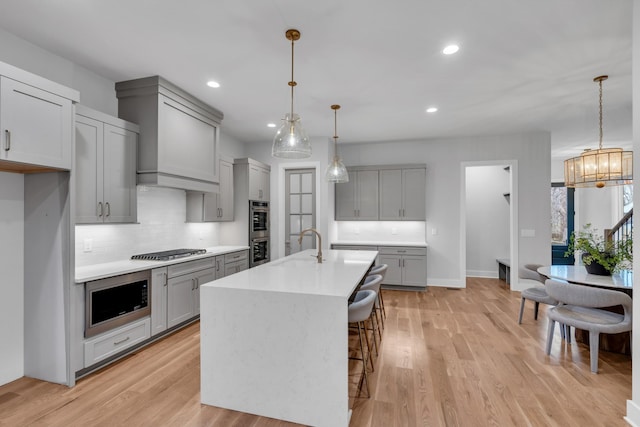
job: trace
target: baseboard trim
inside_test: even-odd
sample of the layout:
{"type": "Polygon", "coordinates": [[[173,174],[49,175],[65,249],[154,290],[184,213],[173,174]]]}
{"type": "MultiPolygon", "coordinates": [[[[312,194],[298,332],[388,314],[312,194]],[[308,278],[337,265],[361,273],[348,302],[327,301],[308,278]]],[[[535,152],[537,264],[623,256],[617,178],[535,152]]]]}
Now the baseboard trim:
{"type": "Polygon", "coordinates": [[[640,427],[640,405],[632,400],[627,400],[627,415],[622,418],[631,426],[634,427],[640,427]]]}

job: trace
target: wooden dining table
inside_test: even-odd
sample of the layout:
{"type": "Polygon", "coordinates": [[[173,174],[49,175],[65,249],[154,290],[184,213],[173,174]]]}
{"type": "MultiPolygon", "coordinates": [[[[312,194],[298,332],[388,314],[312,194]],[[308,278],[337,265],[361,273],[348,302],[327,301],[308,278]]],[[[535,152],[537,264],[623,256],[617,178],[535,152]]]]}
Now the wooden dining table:
{"type": "MultiPolygon", "coordinates": [[[[576,285],[591,286],[624,292],[633,297],[632,293],[633,289],[633,272],[630,270],[623,270],[609,276],[594,275],[587,272],[584,266],[566,265],[554,265],[537,268],[538,273],[548,278],[567,282],[576,285]]],[[[607,351],[631,355],[631,334],[627,332],[616,334],[600,334],[600,349],[607,351]]],[[[588,331],[576,329],[576,341],[589,345],[589,335],[588,331]]],[[[604,308],[619,313],[623,313],[622,306],[604,308]]]]}

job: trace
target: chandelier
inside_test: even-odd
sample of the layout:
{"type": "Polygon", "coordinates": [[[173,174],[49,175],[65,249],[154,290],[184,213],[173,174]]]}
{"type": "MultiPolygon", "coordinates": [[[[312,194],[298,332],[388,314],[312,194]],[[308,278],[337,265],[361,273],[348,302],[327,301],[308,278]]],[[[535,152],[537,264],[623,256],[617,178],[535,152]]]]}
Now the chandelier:
{"type": "Polygon", "coordinates": [[[327,167],[325,175],[327,181],[335,183],[344,183],[349,181],[348,171],[338,155],[337,146],[337,110],[340,109],[340,105],[335,105],[335,104],[330,106],[334,113],[334,154],[332,162],[327,167]]]}
{"type": "Polygon", "coordinates": [[[599,149],[587,149],[579,156],[565,160],[564,165],[565,187],[593,187],[602,188],[608,185],[614,185],[631,184],[633,177],[633,151],[624,151],[620,148],[602,148],[603,137],[602,90],[602,82],[608,79],[607,75],[595,77],[593,81],[599,83],[599,149]]]}
{"type": "Polygon", "coordinates": [[[291,89],[291,106],[290,113],[286,114],[282,125],[275,135],[272,148],[272,156],[280,158],[287,158],[296,159],[307,158],[311,156],[311,146],[307,135],[300,122],[300,117],[294,113],[293,103],[294,101],[294,88],[297,84],[294,79],[294,42],[300,39],[300,32],[295,29],[288,29],[285,34],[287,39],[291,41],[291,79],[288,83],[291,89]]]}

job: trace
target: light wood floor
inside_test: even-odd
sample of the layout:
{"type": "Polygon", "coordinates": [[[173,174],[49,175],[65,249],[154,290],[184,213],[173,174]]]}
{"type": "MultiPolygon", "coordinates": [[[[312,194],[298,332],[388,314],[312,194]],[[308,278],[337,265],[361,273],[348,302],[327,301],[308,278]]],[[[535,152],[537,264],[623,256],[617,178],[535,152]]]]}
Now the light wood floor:
{"type": "MultiPolygon", "coordinates": [[[[501,281],[490,279],[468,279],[466,290],[429,288],[427,292],[384,291],[387,319],[381,354],[376,363],[376,371],[372,376],[372,397],[353,399],[352,426],[625,426],[626,400],[631,398],[631,360],[629,356],[601,352],[599,374],[590,374],[588,349],[582,344],[565,345],[557,335],[550,358],[544,354],[546,323],[544,308],[537,322],[533,320],[532,305],[528,304],[522,325],[516,324],[520,294],[506,290],[501,281]]],[[[0,387],[0,426],[287,426],[291,424],[201,405],[199,393],[199,327],[197,323],[129,357],[80,381],[73,389],[25,378],[0,387]]]]}

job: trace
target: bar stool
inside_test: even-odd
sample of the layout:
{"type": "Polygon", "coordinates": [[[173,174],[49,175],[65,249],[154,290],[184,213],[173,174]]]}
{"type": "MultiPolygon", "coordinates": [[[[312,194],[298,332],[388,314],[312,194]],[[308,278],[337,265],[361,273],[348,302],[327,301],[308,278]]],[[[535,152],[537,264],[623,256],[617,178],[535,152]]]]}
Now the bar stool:
{"type": "Polygon", "coordinates": [[[360,286],[360,290],[373,290],[376,294],[376,299],[372,313],[372,325],[374,338],[374,342],[376,349],[376,356],[378,353],[379,344],[375,341],[376,337],[375,331],[377,330],[380,343],[382,338],[381,331],[383,325],[382,314],[379,303],[380,295],[380,288],[383,277],[377,274],[375,275],[370,275],[366,277],[364,283],[360,286]],[[380,319],[377,319],[379,315],[380,319]]]}
{"type": "MultiPolygon", "coordinates": [[[[388,269],[388,264],[382,264],[372,268],[367,275],[382,275],[382,280],[381,285],[384,280],[386,273],[388,269]]],[[[383,317],[383,324],[386,317],[386,312],[381,291],[378,298],[379,299],[377,308],[382,311],[383,317]]],[[[384,323],[383,326],[384,328],[384,323]]]]}
{"type": "Polygon", "coordinates": [[[357,326],[361,357],[350,357],[350,359],[362,361],[362,370],[358,387],[358,396],[360,395],[363,382],[366,382],[367,396],[369,399],[370,393],[367,375],[367,364],[370,363],[373,371],[373,362],[371,358],[371,349],[368,338],[366,325],[365,323],[367,319],[371,318],[374,304],[376,300],[376,293],[372,290],[362,290],[357,292],[353,302],[348,307],[348,322],[357,326]],[[367,345],[367,353],[365,350],[363,340],[363,335],[367,345]]]}

